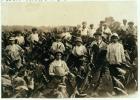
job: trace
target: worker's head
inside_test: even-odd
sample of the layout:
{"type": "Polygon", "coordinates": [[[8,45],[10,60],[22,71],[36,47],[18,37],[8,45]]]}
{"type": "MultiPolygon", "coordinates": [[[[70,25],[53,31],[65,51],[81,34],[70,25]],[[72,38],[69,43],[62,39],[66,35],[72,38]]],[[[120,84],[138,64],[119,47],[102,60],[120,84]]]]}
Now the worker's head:
{"type": "Polygon", "coordinates": [[[37,29],[36,28],[32,28],[32,32],[35,33],[37,32],[37,29]]]}
{"type": "Polygon", "coordinates": [[[82,22],[82,27],[85,28],[86,28],[87,24],[87,22],[85,21],[82,22]]]}
{"type": "Polygon", "coordinates": [[[11,44],[15,44],[15,38],[13,37],[12,36],[9,40],[10,45],[11,44]]]}
{"type": "Polygon", "coordinates": [[[108,24],[107,26],[107,23],[105,23],[103,24],[104,28],[107,28],[108,24]]]}
{"type": "Polygon", "coordinates": [[[77,37],[76,40],[76,45],[79,46],[82,44],[82,38],[81,37],[77,37]]]}
{"type": "Polygon", "coordinates": [[[90,28],[93,29],[94,25],[95,24],[90,24],[90,28]]]}
{"type": "Polygon", "coordinates": [[[55,38],[56,38],[56,42],[61,42],[61,34],[57,34],[55,38]]]}
{"type": "Polygon", "coordinates": [[[126,19],[123,19],[123,24],[126,25],[127,21],[126,19]]]}
{"type": "Polygon", "coordinates": [[[56,60],[60,60],[62,57],[63,52],[61,50],[57,50],[55,54],[55,58],[56,60]]]}
{"type": "Polygon", "coordinates": [[[102,24],[106,23],[104,21],[100,21],[100,27],[104,25],[102,24]]]}
{"type": "Polygon", "coordinates": [[[117,33],[113,33],[111,36],[111,42],[115,43],[118,42],[119,37],[117,33]]]}
{"type": "Polygon", "coordinates": [[[133,27],[134,26],[134,22],[128,22],[129,27],[133,27]]]}
{"type": "Polygon", "coordinates": [[[102,39],[102,35],[101,32],[97,32],[95,33],[94,34],[95,40],[97,41],[102,39]]]}

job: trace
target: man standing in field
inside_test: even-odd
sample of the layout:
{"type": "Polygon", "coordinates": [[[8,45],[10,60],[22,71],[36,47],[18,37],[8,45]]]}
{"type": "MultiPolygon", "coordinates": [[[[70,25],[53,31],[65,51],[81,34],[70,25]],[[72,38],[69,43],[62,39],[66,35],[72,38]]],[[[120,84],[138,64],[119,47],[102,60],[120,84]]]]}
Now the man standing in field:
{"type": "Polygon", "coordinates": [[[137,34],[136,28],[134,26],[134,22],[128,22],[128,26],[127,31],[128,34],[136,36],[137,34]]]}
{"type": "Polygon", "coordinates": [[[85,22],[82,22],[82,26],[80,30],[81,32],[81,36],[87,36],[88,34],[87,22],[83,21],[85,22]]]}
{"type": "Polygon", "coordinates": [[[12,37],[8,40],[10,40],[10,44],[7,46],[6,47],[5,51],[7,55],[7,58],[10,58],[7,60],[9,60],[12,66],[17,68],[18,70],[22,65],[22,60],[21,55],[22,55],[24,51],[19,45],[15,43],[15,39],[16,38],[12,37]]]}
{"type": "Polygon", "coordinates": [[[89,37],[93,38],[93,36],[96,31],[94,27],[94,24],[90,24],[90,26],[88,34],[89,37]]]}
{"type": "Polygon", "coordinates": [[[14,38],[16,39],[18,44],[21,46],[23,46],[25,42],[24,38],[25,37],[21,35],[23,34],[19,31],[17,31],[17,36],[14,38]]]}
{"type": "Polygon", "coordinates": [[[32,28],[32,32],[29,37],[30,42],[33,44],[39,41],[39,37],[37,31],[37,29],[36,28],[32,28]]]}

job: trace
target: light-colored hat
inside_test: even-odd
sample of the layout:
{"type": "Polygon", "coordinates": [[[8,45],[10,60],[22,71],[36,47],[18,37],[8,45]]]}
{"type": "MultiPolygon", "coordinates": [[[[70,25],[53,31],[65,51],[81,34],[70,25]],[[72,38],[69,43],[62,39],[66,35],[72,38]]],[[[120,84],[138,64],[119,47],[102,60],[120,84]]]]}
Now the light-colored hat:
{"type": "Polygon", "coordinates": [[[120,38],[119,37],[117,33],[114,33],[111,35],[111,38],[114,37],[120,38]]]}

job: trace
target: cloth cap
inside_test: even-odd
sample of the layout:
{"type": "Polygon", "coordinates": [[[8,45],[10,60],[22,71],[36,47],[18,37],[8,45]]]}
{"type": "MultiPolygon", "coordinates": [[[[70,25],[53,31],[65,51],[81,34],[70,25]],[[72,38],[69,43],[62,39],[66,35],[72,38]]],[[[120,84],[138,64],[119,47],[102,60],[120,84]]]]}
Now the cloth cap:
{"type": "Polygon", "coordinates": [[[128,22],[129,25],[132,24],[134,25],[134,22],[128,22]]]}

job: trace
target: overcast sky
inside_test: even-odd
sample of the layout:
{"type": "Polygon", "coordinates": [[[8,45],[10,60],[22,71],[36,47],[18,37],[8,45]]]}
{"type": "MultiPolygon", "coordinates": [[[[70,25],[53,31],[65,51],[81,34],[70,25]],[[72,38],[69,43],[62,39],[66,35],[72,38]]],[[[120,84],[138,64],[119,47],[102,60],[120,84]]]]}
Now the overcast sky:
{"type": "Polygon", "coordinates": [[[125,1],[121,2],[119,1],[105,2],[101,1],[97,2],[98,1],[94,1],[90,2],[70,2],[66,3],[66,2],[51,3],[45,2],[47,3],[12,3],[2,4],[2,25],[26,25],[41,26],[46,25],[44,26],[63,25],[74,25],[81,24],[82,21],[87,21],[89,24],[92,23],[96,25],[98,25],[100,20],[103,20],[105,17],[110,16],[114,17],[114,19],[118,21],[122,21],[124,18],[129,20],[130,21],[134,21],[136,24],[137,20],[137,17],[136,19],[137,13],[137,6],[136,2],[130,1],[125,1]]]}

